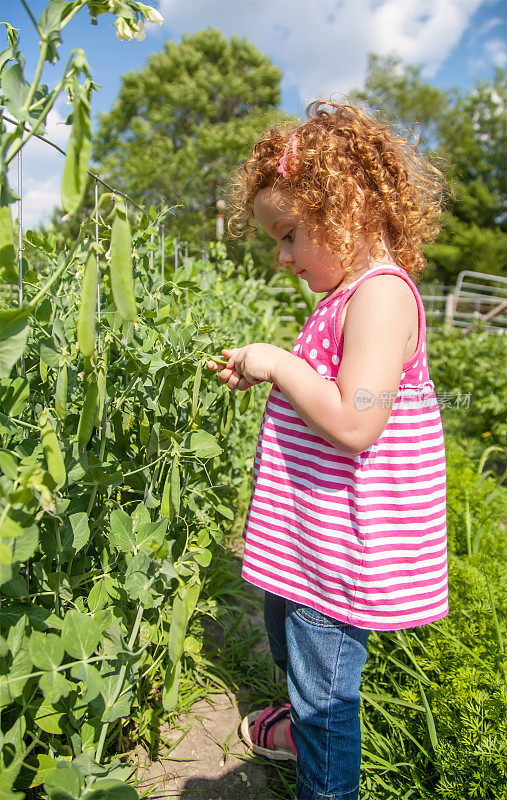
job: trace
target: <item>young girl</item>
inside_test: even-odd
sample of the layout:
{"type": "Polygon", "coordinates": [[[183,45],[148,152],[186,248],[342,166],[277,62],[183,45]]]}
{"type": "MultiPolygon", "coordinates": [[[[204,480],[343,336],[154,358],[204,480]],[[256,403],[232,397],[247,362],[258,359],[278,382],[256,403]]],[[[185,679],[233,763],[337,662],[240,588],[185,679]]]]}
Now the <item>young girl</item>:
{"type": "Polygon", "coordinates": [[[442,194],[442,178],[410,145],[372,115],[351,106],[316,101],[307,108],[307,120],[298,127],[268,130],[238,174],[230,230],[249,226],[253,215],[279,246],[279,263],[304,279],[312,291],[325,294],[303,326],[290,353],[265,342],[223,351],[227,365],[208,362],[223,384],[240,391],[266,380],[272,384],[262,420],[254,462],[253,487],[245,524],[244,579],[265,590],[265,621],[273,658],[287,676],[289,704],[252,713],[241,724],[242,735],[253,750],[272,759],[297,759],[297,800],[357,800],[361,757],[359,690],[370,631],[405,629],[437,621],[448,614],[446,530],[446,481],[444,439],[434,384],[429,378],[426,349],[424,307],[413,279],[423,269],[422,242],[436,237],[442,194]]]}

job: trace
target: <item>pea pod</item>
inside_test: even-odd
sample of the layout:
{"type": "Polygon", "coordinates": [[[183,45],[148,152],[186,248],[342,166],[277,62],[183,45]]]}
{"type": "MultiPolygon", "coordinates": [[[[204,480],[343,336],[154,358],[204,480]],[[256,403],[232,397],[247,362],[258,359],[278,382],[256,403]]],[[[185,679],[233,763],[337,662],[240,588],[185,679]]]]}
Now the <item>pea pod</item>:
{"type": "Polygon", "coordinates": [[[195,609],[200,592],[200,585],[197,581],[190,586],[186,585],[179,588],[174,598],[173,604],[171,621],[168,640],[168,654],[174,665],[180,660],[183,652],[184,642],[187,626],[190,619],[195,609]]]}
{"type": "Polygon", "coordinates": [[[161,516],[171,520],[172,516],[172,509],[170,489],[171,487],[171,469],[169,469],[166,478],[164,485],[162,494],[160,510],[161,516]]]}
{"type": "Polygon", "coordinates": [[[192,400],[192,416],[195,420],[198,404],[199,391],[201,382],[202,374],[202,364],[199,364],[198,368],[197,368],[194,380],[192,400]]]}
{"type": "Polygon", "coordinates": [[[55,409],[58,417],[62,423],[65,421],[67,413],[67,394],[68,386],[67,363],[66,356],[63,354],[60,360],[59,369],[55,391],[55,409]]]}
{"type": "Polygon", "coordinates": [[[176,455],[173,462],[171,470],[171,481],[170,490],[171,504],[175,515],[178,516],[180,508],[180,504],[181,486],[178,454],[176,455]]]}
{"type": "Polygon", "coordinates": [[[102,367],[98,372],[97,385],[98,390],[97,395],[97,409],[95,422],[95,426],[99,428],[101,427],[105,401],[106,399],[106,375],[105,371],[102,367]]]}
{"type": "Polygon", "coordinates": [[[47,465],[48,470],[55,483],[56,488],[60,488],[66,482],[66,473],[63,456],[58,441],[57,437],[50,420],[47,412],[43,412],[39,421],[43,449],[47,465]]]}
{"type": "Polygon", "coordinates": [[[174,710],[177,704],[181,671],[181,661],[178,661],[175,665],[170,661],[165,674],[162,696],[162,701],[164,709],[169,712],[174,710]]]}
{"type": "Polygon", "coordinates": [[[251,407],[253,395],[251,389],[245,391],[243,396],[239,405],[239,413],[242,415],[251,407]]]}
{"type": "Polygon", "coordinates": [[[77,435],[79,444],[84,448],[88,443],[93,432],[97,410],[98,392],[97,378],[93,376],[88,387],[84,400],[79,422],[77,435]]]}
{"type": "Polygon", "coordinates": [[[88,177],[87,170],[91,147],[91,127],[89,109],[89,97],[88,102],[80,95],[76,94],[72,116],[72,126],[64,169],[61,192],[62,205],[68,214],[72,215],[79,207],[84,196],[88,177]]]}
{"type": "Polygon", "coordinates": [[[228,434],[230,430],[234,416],[234,411],[235,407],[233,402],[231,402],[229,393],[228,395],[227,393],[226,398],[224,405],[220,427],[220,434],[225,438],[228,434]]]}
{"type": "Polygon", "coordinates": [[[95,253],[91,250],[84,269],[81,293],[81,300],[80,304],[77,328],[77,339],[80,351],[84,356],[89,358],[93,355],[95,348],[97,299],[98,273],[95,253]]]}
{"type": "Polygon", "coordinates": [[[139,436],[141,445],[146,446],[149,440],[150,430],[150,422],[148,417],[146,413],[143,408],[141,415],[140,425],[139,430],[139,436]]]}
{"type": "Polygon", "coordinates": [[[124,201],[117,197],[115,214],[111,231],[110,266],[110,278],[113,297],[118,312],[124,321],[135,321],[137,317],[136,303],[134,293],[133,277],[132,250],[130,226],[124,201]]]}

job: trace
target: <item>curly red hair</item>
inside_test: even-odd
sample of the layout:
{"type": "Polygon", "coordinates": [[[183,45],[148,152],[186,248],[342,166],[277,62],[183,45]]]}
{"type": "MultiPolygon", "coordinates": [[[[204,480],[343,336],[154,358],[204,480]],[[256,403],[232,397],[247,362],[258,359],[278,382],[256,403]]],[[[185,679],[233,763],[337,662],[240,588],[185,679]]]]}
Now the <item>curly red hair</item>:
{"type": "Polygon", "coordinates": [[[270,128],[256,144],[250,157],[238,169],[230,190],[228,230],[234,238],[256,230],[252,224],[254,196],[265,187],[276,187],[286,193],[290,211],[301,216],[308,227],[311,240],[343,255],[343,269],[348,272],[352,267],[352,252],[362,235],[373,241],[371,256],[377,257],[384,253],[381,235],[386,234],[392,255],[414,278],[424,270],[423,244],[435,239],[439,231],[438,223],[442,208],[444,181],[442,174],[404,138],[377,115],[363,108],[316,99],[306,109],[307,120],[298,126],[286,123],[270,128]],[[283,162],[288,164],[284,176],[279,170],[280,162],[294,141],[296,153],[283,162]]]}

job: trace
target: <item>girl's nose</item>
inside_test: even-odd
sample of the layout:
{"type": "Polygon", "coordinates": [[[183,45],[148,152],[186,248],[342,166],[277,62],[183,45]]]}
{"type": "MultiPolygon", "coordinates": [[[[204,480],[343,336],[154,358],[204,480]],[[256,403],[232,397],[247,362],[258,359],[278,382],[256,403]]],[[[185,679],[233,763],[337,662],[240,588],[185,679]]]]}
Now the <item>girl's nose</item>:
{"type": "Polygon", "coordinates": [[[283,266],[289,265],[294,262],[294,258],[290,252],[284,249],[280,249],[279,258],[279,263],[283,266]]]}

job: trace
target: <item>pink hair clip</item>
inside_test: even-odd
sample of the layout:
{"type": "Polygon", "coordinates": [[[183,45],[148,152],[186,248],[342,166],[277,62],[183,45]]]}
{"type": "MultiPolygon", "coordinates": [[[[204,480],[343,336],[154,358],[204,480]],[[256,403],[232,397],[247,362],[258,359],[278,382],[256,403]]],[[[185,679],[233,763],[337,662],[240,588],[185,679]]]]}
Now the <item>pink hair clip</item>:
{"type": "Polygon", "coordinates": [[[297,140],[295,135],[292,135],[286,143],[282,157],[281,156],[277,170],[285,178],[289,177],[288,165],[294,169],[296,166],[296,162],[297,140]],[[291,154],[289,154],[289,148],[291,145],[291,154]],[[291,163],[289,164],[289,158],[291,163]]]}

